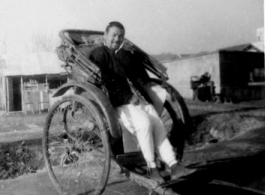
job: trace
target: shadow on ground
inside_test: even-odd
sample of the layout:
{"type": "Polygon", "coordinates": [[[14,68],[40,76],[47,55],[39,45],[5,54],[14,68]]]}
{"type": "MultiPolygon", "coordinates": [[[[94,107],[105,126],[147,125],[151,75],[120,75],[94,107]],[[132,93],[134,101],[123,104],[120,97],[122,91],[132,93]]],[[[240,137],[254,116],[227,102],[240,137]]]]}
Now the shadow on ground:
{"type": "Polygon", "coordinates": [[[265,152],[250,157],[238,158],[234,160],[225,161],[220,163],[216,163],[212,165],[202,167],[199,171],[189,176],[183,180],[171,187],[173,191],[183,195],[199,194],[210,195],[214,194],[217,195],[256,195],[265,194],[265,173],[264,169],[265,159],[265,152]]]}

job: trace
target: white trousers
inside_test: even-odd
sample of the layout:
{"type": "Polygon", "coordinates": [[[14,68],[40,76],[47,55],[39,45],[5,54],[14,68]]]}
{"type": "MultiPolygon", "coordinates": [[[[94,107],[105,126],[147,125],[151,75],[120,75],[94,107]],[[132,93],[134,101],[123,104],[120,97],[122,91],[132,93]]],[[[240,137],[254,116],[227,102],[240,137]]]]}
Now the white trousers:
{"type": "Polygon", "coordinates": [[[119,107],[117,109],[119,117],[124,126],[133,134],[136,135],[138,141],[142,152],[145,159],[147,163],[150,168],[156,168],[155,157],[155,151],[158,151],[162,159],[168,166],[172,166],[173,164],[177,163],[173,149],[167,137],[167,133],[161,120],[153,106],[149,104],[148,105],[144,104],[136,105],[131,104],[127,104],[119,107]]]}

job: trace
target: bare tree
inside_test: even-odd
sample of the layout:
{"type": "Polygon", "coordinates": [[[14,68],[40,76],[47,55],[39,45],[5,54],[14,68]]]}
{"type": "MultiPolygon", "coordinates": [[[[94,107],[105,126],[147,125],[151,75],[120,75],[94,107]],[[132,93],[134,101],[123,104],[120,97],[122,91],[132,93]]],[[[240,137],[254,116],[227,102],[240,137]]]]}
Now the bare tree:
{"type": "Polygon", "coordinates": [[[38,33],[33,33],[32,36],[32,45],[30,50],[34,53],[41,52],[54,52],[56,47],[55,41],[54,40],[52,36],[48,36],[47,34],[40,32],[38,33]]]}
{"type": "Polygon", "coordinates": [[[6,34],[3,39],[4,40],[0,40],[0,54],[6,54],[7,52],[7,46],[6,42],[7,38],[7,34],[6,34]]]}
{"type": "Polygon", "coordinates": [[[7,46],[5,42],[6,41],[1,41],[0,39],[0,54],[6,54],[7,50],[7,46]]]}

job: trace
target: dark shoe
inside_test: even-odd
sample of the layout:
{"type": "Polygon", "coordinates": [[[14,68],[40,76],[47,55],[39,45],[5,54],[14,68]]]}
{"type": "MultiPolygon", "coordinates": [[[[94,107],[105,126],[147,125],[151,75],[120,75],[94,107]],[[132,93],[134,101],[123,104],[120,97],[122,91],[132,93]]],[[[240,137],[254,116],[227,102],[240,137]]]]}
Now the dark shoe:
{"type": "Polygon", "coordinates": [[[157,184],[160,184],[164,182],[164,180],[161,176],[157,168],[151,168],[150,171],[150,179],[151,179],[155,181],[159,183],[157,184]]]}
{"type": "Polygon", "coordinates": [[[172,167],[171,165],[171,180],[175,180],[182,177],[189,175],[195,172],[196,171],[198,170],[196,169],[189,169],[176,163],[176,165],[175,163],[172,167]]]}

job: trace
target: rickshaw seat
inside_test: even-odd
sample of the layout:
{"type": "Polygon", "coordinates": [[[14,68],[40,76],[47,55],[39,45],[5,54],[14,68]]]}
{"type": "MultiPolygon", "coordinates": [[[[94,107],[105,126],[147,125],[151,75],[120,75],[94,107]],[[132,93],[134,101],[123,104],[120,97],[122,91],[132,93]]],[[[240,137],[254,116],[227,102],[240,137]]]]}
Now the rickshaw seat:
{"type": "MultiPolygon", "coordinates": [[[[87,39],[85,44],[81,44],[76,47],[88,60],[92,51],[93,50],[97,47],[103,45],[103,37],[101,36],[90,36],[88,41],[87,39]]],[[[86,40],[85,39],[84,36],[82,39],[86,40]]]]}

